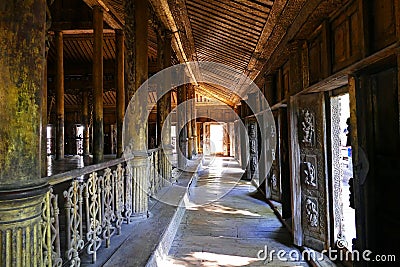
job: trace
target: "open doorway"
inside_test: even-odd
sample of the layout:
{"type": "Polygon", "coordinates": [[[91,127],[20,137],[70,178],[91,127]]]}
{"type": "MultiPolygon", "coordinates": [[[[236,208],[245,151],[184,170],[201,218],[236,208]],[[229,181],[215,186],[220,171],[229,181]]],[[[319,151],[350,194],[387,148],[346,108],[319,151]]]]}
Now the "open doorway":
{"type": "Polygon", "coordinates": [[[75,127],[76,137],[75,135],[76,143],[76,155],[83,155],[83,142],[84,130],[84,126],[80,124],[76,124],[75,127]]]}
{"type": "Polygon", "coordinates": [[[353,174],[352,153],[350,133],[350,111],[349,94],[346,93],[331,97],[331,146],[332,164],[331,168],[332,172],[332,191],[334,223],[334,235],[335,241],[342,240],[348,250],[352,251],[352,240],[356,237],[355,214],[354,206],[350,199],[350,185],[353,179],[353,174]]]}
{"type": "Polygon", "coordinates": [[[224,137],[224,128],[223,124],[211,124],[210,127],[210,153],[212,154],[216,154],[223,155],[224,153],[224,141],[223,143],[224,137]]]}

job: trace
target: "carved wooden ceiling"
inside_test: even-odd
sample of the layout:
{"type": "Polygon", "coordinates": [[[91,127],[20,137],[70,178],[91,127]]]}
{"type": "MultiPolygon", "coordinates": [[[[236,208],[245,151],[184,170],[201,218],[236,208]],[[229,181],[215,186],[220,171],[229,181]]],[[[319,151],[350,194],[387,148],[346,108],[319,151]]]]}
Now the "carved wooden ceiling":
{"type": "MultiPolygon", "coordinates": [[[[289,42],[300,38],[304,38],[313,32],[319,23],[343,1],[337,0],[326,1],[322,0],[149,0],[152,12],[152,21],[149,25],[149,63],[150,73],[156,70],[155,64],[157,56],[157,38],[154,21],[172,33],[172,45],[177,60],[181,63],[192,61],[210,61],[224,64],[237,70],[261,86],[264,73],[273,71],[287,55],[289,42]]],[[[101,5],[104,10],[105,29],[104,50],[105,72],[113,73],[112,66],[108,67],[115,57],[115,29],[122,29],[124,24],[123,7],[124,0],[55,0],[50,9],[53,18],[51,31],[61,30],[64,32],[65,64],[69,66],[88,66],[85,75],[90,75],[90,65],[92,58],[92,37],[91,8],[95,5],[101,5]]],[[[198,94],[221,101],[231,106],[237,104],[241,98],[236,94],[232,92],[230,87],[235,87],[239,95],[245,95],[246,90],[243,78],[232,77],[230,86],[223,87],[210,84],[200,83],[196,89],[198,94]]],[[[49,56],[49,66],[54,60],[54,50],[50,45],[49,56]]]]}

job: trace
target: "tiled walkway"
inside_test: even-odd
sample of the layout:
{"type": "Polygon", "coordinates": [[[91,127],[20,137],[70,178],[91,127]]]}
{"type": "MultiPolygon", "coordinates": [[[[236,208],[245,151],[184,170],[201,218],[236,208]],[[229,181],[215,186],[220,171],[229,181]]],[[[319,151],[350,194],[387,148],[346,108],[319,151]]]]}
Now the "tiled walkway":
{"type": "Polygon", "coordinates": [[[207,199],[208,204],[190,207],[187,210],[171,248],[165,266],[308,266],[306,262],[292,261],[280,261],[274,253],[273,261],[264,255],[266,247],[269,255],[273,249],[274,251],[285,250],[287,258],[290,251],[293,255],[300,254],[297,249],[291,246],[290,235],[277,218],[270,207],[262,200],[262,196],[255,192],[255,188],[248,182],[239,181],[243,172],[232,158],[220,158],[210,159],[205,159],[203,170],[200,172],[196,190],[191,195],[191,201],[198,204],[203,204],[203,200],[207,199]],[[257,254],[266,260],[258,259],[257,254]]]}

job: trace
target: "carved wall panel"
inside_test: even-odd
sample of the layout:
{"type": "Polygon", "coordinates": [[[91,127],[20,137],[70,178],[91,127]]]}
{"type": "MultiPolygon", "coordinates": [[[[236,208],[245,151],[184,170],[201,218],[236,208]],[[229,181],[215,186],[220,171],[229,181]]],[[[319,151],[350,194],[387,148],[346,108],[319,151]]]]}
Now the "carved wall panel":
{"type": "Polygon", "coordinates": [[[301,170],[301,179],[303,183],[307,186],[317,188],[317,160],[316,156],[310,155],[301,156],[301,166],[300,164],[301,170]]]}
{"type": "Polygon", "coordinates": [[[249,160],[249,165],[247,177],[249,179],[254,179],[252,178],[258,179],[258,129],[256,119],[252,118],[248,120],[248,125],[249,147],[249,151],[250,155],[249,160]]]}
{"type": "Polygon", "coordinates": [[[328,206],[328,178],[326,174],[325,145],[326,136],[325,135],[325,97],[323,93],[314,93],[316,94],[301,95],[291,102],[295,109],[291,114],[298,118],[290,118],[296,120],[296,124],[292,125],[292,135],[296,141],[292,142],[293,156],[296,161],[293,175],[295,180],[293,182],[295,191],[293,196],[295,209],[294,214],[294,225],[298,225],[295,229],[295,240],[301,240],[295,244],[301,244],[314,249],[320,250],[328,248],[330,243],[330,231],[328,219],[330,210],[328,206]],[[300,191],[300,196],[296,193],[300,191]]]}
{"type": "Polygon", "coordinates": [[[304,109],[301,111],[301,115],[299,120],[301,123],[301,127],[300,142],[304,145],[309,146],[313,146],[314,144],[315,132],[314,119],[315,121],[314,114],[308,109],[304,109]]]}
{"type": "Polygon", "coordinates": [[[319,224],[319,217],[318,204],[318,200],[314,198],[307,198],[304,205],[305,205],[304,208],[305,216],[307,220],[308,225],[312,227],[317,227],[319,224]]]}

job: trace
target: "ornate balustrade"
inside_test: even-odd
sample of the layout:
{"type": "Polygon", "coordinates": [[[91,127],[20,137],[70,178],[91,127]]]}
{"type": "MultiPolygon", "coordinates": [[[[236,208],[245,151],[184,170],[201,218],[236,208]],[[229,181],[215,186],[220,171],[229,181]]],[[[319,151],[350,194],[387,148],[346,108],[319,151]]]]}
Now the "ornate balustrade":
{"type": "Polygon", "coordinates": [[[147,203],[137,203],[137,201],[147,202],[149,197],[157,192],[165,183],[161,174],[171,172],[165,169],[166,164],[160,159],[161,149],[148,150],[146,159],[147,165],[147,174],[141,186],[146,187],[138,190],[131,162],[135,161],[135,156],[121,158],[55,175],[49,177],[50,190],[47,194],[43,203],[42,222],[42,236],[43,258],[46,266],[80,266],[81,258],[84,253],[90,256],[94,264],[100,247],[110,247],[113,235],[120,235],[123,231],[123,224],[131,223],[135,205],[147,205],[147,203]],[[141,194],[141,199],[134,195],[141,194]]]}

